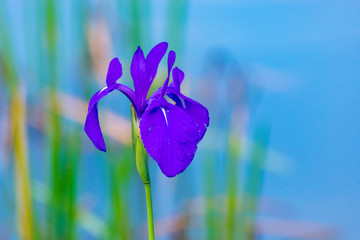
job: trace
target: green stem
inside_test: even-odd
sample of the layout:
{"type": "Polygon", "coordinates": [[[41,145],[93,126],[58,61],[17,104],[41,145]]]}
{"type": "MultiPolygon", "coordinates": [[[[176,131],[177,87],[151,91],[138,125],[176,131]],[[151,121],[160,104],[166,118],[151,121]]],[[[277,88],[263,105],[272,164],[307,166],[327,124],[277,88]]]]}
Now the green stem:
{"type": "Polygon", "coordinates": [[[148,165],[148,156],[146,151],[141,140],[139,125],[136,113],[132,105],[131,106],[131,111],[132,133],[132,137],[134,152],[135,152],[136,166],[140,176],[145,186],[146,198],[147,208],[148,224],[148,228],[149,240],[155,240],[154,233],[153,212],[152,205],[151,190],[151,186],[148,165]]]}
{"type": "Polygon", "coordinates": [[[144,184],[145,186],[146,198],[147,208],[148,224],[148,228],[149,240],[153,240],[155,239],[154,235],[154,231],[153,214],[152,203],[151,190],[151,186],[150,182],[144,184]]]}

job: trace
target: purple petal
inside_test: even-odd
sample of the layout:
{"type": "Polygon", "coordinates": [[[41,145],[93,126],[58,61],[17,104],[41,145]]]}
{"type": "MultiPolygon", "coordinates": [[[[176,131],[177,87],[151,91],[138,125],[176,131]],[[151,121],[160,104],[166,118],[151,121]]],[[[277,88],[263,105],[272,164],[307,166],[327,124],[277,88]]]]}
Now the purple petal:
{"type": "Polygon", "coordinates": [[[146,61],[143,52],[139,46],[133,57],[130,71],[134,82],[135,93],[136,97],[136,105],[133,105],[138,109],[138,112],[142,112],[142,109],[146,100],[147,94],[154,79],[156,75],[159,63],[165,54],[167,50],[168,45],[165,41],[155,46],[151,50],[147,56],[146,61]]]}
{"type": "Polygon", "coordinates": [[[132,103],[134,105],[135,98],[135,94],[133,90],[126,86],[121,84],[115,84],[112,89],[107,87],[95,93],[89,102],[88,113],[85,121],[85,125],[84,129],[88,136],[91,140],[95,146],[97,148],[102,151],[106,151],[106,148],[103,136],[101,130],[98,115],[98,110],[97,106],[99,101],[105,96],[111,92],[116,89],[124,93],[129,99],[132,103]]]}
{"type": "Polygon", "coordinates": [[[170,85],[170,86],[175,88],[179,93],[180,91],[180,86],[184,78],[184,72],[180,69],[177,67],[175,67],[172,72],[173,80],[173,81],[170,85]]]}
{"type": "Polygon", "coordinates": [[[139,46],[133,56],[133,57],[130,69],[130,71],[134,84],[136,99],[136,106],[140,107],[143,103],[146,98],[147,92],[145,84],[146,82],[146,63],[144,55],[142,50],[139,46]]]}
{"type": "Polygon", "coordinates": [[[152,83],[152,82],[156,75],[158,67],[159,64],[166,52],[168,47],[168,43],[164,42],[162,42],[153,47],[148,54],[146,58],[148,81],[146,84],[147,90],[148,91],[152,83]]]}
{"type": "Polygon", "coordinates": [[[114,58],[110,63],[108,69],[106,80],[106,83],[109,88],[111,88],[115,86],[117,80],[122,76],[122,66],[118,58],[114,58]]]}
{"type": "Polygon", "coordinates": [[[203,137],[209,125],[209,113],[206,107],[197,102],[192,99],[185,96],[172,87],[169,87],[167,91],[168,96],[173,100],[175,101],[176,105],[177,106],[186,112],[196,123],[199,129],[197,142],[201,142],[200,141],[203,137]]]}
{"type": "Polygon", "coordinates": [[[168,55],[168,62],[167,60],[168,66],[168,75],[170,75],[170,73],[174,64],[176,58],[176,54],[175,52],[171,50],[168,55]]]}
{"type": "Polygon", "coordinates": [[[86,118],[85,125],[84,129],[88,136],[91,140],[95,146],[97,148],[100,150],[105,152],[106,150],[105,142],[104,141],[101,130],[98,117],[98,109],[97,107],[98,101],[112,91],[113,90],[109,90],[107,87],[95,93],[91,99],[89,103],[88,113],[86,118]]]}
{"type": "Polygon", "coordinates": [[[164,174],[169,177],[173,177],[185,170],[191,162],[197,148],[198,128],[192,118],[184,111],[180,108],[167,102],[164,98],[152,100],[144,112],[140,124],[140,130],[141,136],[144,146],[148,153],[158,164],[164,174]]]}

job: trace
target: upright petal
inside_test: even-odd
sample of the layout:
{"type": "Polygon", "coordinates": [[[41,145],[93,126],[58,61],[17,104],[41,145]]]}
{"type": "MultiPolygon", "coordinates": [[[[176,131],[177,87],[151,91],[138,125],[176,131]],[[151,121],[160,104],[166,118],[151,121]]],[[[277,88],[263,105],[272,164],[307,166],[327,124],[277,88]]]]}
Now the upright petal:
{"type": "Polygon", "coordinates": [[[112,59],[109,65],[109,66],[106,79],[106,83],[109,88],[113,88],[115,86],[116,82],[122,75],[122,66],[118,58],[113,58],[115,59],[112,59]]]}
{"type": "Polygon", "coordinates": [[[136,97],[136,108],[141,112],[142,112],[147,95],[154,78],[155,78],[159,64],[165,54],[167,50],[168,45],[165,41],[155,46],[151,50],[145,59],[143,52],[139,46],[133,57],[130,71],[134,82],[135,93],[136,97]]]}
{"type": "Polygon", "coordinates": [[[200,141],[203,137],[209,125],[209,113],[206,107],[205,107],[199,103],[192,99],[185,96],[172,87],[168,87],[167,94],[171,99],[175,101],[177,107],[178,107],[185,111],[196,123],[199,131],[198,133],[198,137],[197,142],[201,142],[200,141]]]}
{"type": "Polygon", "coordinates": [[[143,113],[140,123],[140,130],[141,136],[144,146],[148,153],[158,164],[164,174],[169,177],[173,177],[182,172],[186,169],[193,159],[197,147],[198,129],[195,122],[193,120],[187,113],[180,108],[167,102],[163,97],[159,99],[153,99],[150,104],[143,113]]]}
{"type": "Polygon", "coordinates": [[[134,84],[137,106],[141,106],[146,98],[147,92],[145,84],[146,84],[146,63],[144,55],[142,50],[139,46],[133,56],[133,57],[130,69],[130,71],[134,84]]]}
{"type": "Polygon", "coordinates": [[[174,64],[176,58],[176,54],[175,52],[171,50],[168,55],[168,62],[167,60],[168,68],[168,75],[169,75],[171,71],[174,64]]]}
{"type": "Polygon", "coordinates": [[[180,91],[180,86],[184,78],[184,72],[180,69],[177,67],[175,67],[172,72],[173,80],[173,81],[170,85],[170,86],[175,88],[179,93],[180,91]]]}
{"type": "Polygon", "coordinates": [[[148,80],[146,84],[147,91],[148,91],[156,75],[158,67],[159,64],[166,52],[168,47],[168,43],[164,42],[162,42],[153,47],[148,54],[146,58],[147,70],[147,74],[148,80]]]}

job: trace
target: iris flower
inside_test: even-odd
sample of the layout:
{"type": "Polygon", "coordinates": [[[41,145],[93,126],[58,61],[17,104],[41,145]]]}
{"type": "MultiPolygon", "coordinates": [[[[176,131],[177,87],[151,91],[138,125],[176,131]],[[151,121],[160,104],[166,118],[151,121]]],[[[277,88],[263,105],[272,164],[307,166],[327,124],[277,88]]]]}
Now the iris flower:
{"type": "Polygon", "coordinates": [[[199,103],[190,98],[183,95],[179,89],[184,78],[184,72],[177,67],[173,68],[175,60],[175,52],[170,50],[167,61],[168,67],[168,75],[163,85],[147,99],[148,92],[157,72],[158,66],[167,51],[168,45],[165,41],[153,47],[145,59],[142,49],[138,47],[133,57],[130,69],[131,76],[134,84],[134,90],[122,84],[116,82],[122,75],[122,67],[117,57],[110,62],[106,79],[106,87],[94,94],[90,101],[84,129],[96,148],[102,151],[106,151],[106,147],[99,123],[97,106],[100,99],[104,97],[112,91],[117,90],[126,95],[135,109],[139,124],[141,139],[145,148],[147,153],[157,162],[161,170],[166,176],[171,177],[175,176],[185,170],[193,160],[198,144],[203,137],[209,125],[209,117],[208,110],[199,103]],[[173,80],[169,85],[169,79],[171,72],[173,80]],[[168,102],[165,96],[168,96],[173,102],[168,102]]]}

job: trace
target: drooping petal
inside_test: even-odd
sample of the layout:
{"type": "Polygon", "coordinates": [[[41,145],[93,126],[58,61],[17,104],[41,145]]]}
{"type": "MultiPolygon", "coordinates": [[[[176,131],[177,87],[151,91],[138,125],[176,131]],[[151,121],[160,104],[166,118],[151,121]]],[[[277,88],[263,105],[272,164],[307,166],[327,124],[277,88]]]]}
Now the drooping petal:
{"type": "Polygon", "coordinates": [[[175,101],[177,107],[178,107],[185,111],[196,123],[199,131],[198,133],[198,137],[197,142],[201,142],[200,141],[203,137],[209,125],[209,113],[206,107],[205,107],[191,98],[185,96],[172,87],[168,87],[167,94],[171,99],[175,101]]]}
{"type": "Polygon", "coordinates": [[[102,151],[106,152],[106,148],[103,136],[101,130],[98,115],[98,110],[97,105],[100,99],[102,98],[111,92],[106,86],[105,88],[95,93],[91,99],[89,103],[88,112],[85,123],[85,125],[84,129],[88,136],[91,140],[95,146],[97,148],[102,151]]]}
{"type": "Polygon", "coordinates": [[[148,153],[158,164],[162,172],[169,177],[173,177],[182,172],[186,169],[193,159],[197,147],[198,129],[195,122],[193,120],[187,113],[180,108],[167,102],[163,97],[159,99],[153,99],[142,115],[142,118],[140,122],[140,133],[144,146],[148,153]]]}
{"type": "Polygon", "coordinates": [[[136,98],[136,106],[140,107],[146,98],[147,92],[145,87],[146,83],[146,77],[147,79],[146,72],[146,63],[144,55],[142,50],[139,46],[133,56],[133,57],[130,69],[130,72],[133,80],[136,98]]]}
{"type": "Polygon", "coordinates": [[[127,96],[134,106],[135,98],[135,94],[132,89],[124,85],[120,84],[115,84],[112,89],[107,87],[95,93],[89,102],[88,113],[85,121],[85,125],[84,129],[88,136],[91,140],[95,146],[97,148],[102,151],[106,151],[106,148],[99,121],[98,114],[98,109],[97,105],[100,100],[115,89],[119,90],[127,96]]]}
{"type": "Polygon", "coordinates": [[[109,66],[106,79],[106,83],[108,87],[112,89],[115,85],[117,80],[122,76],[122,66],[118,58],[113,58],[109,64],[109,66]]]}
{"type": "Polygon", "coordinates": [[[177,67],[175,67],[172,72],[173,82],[168,86],[174,87],[179,93],[180,91],[180,86],[184,78],[184,72],[180,69],[177,67]]]}

